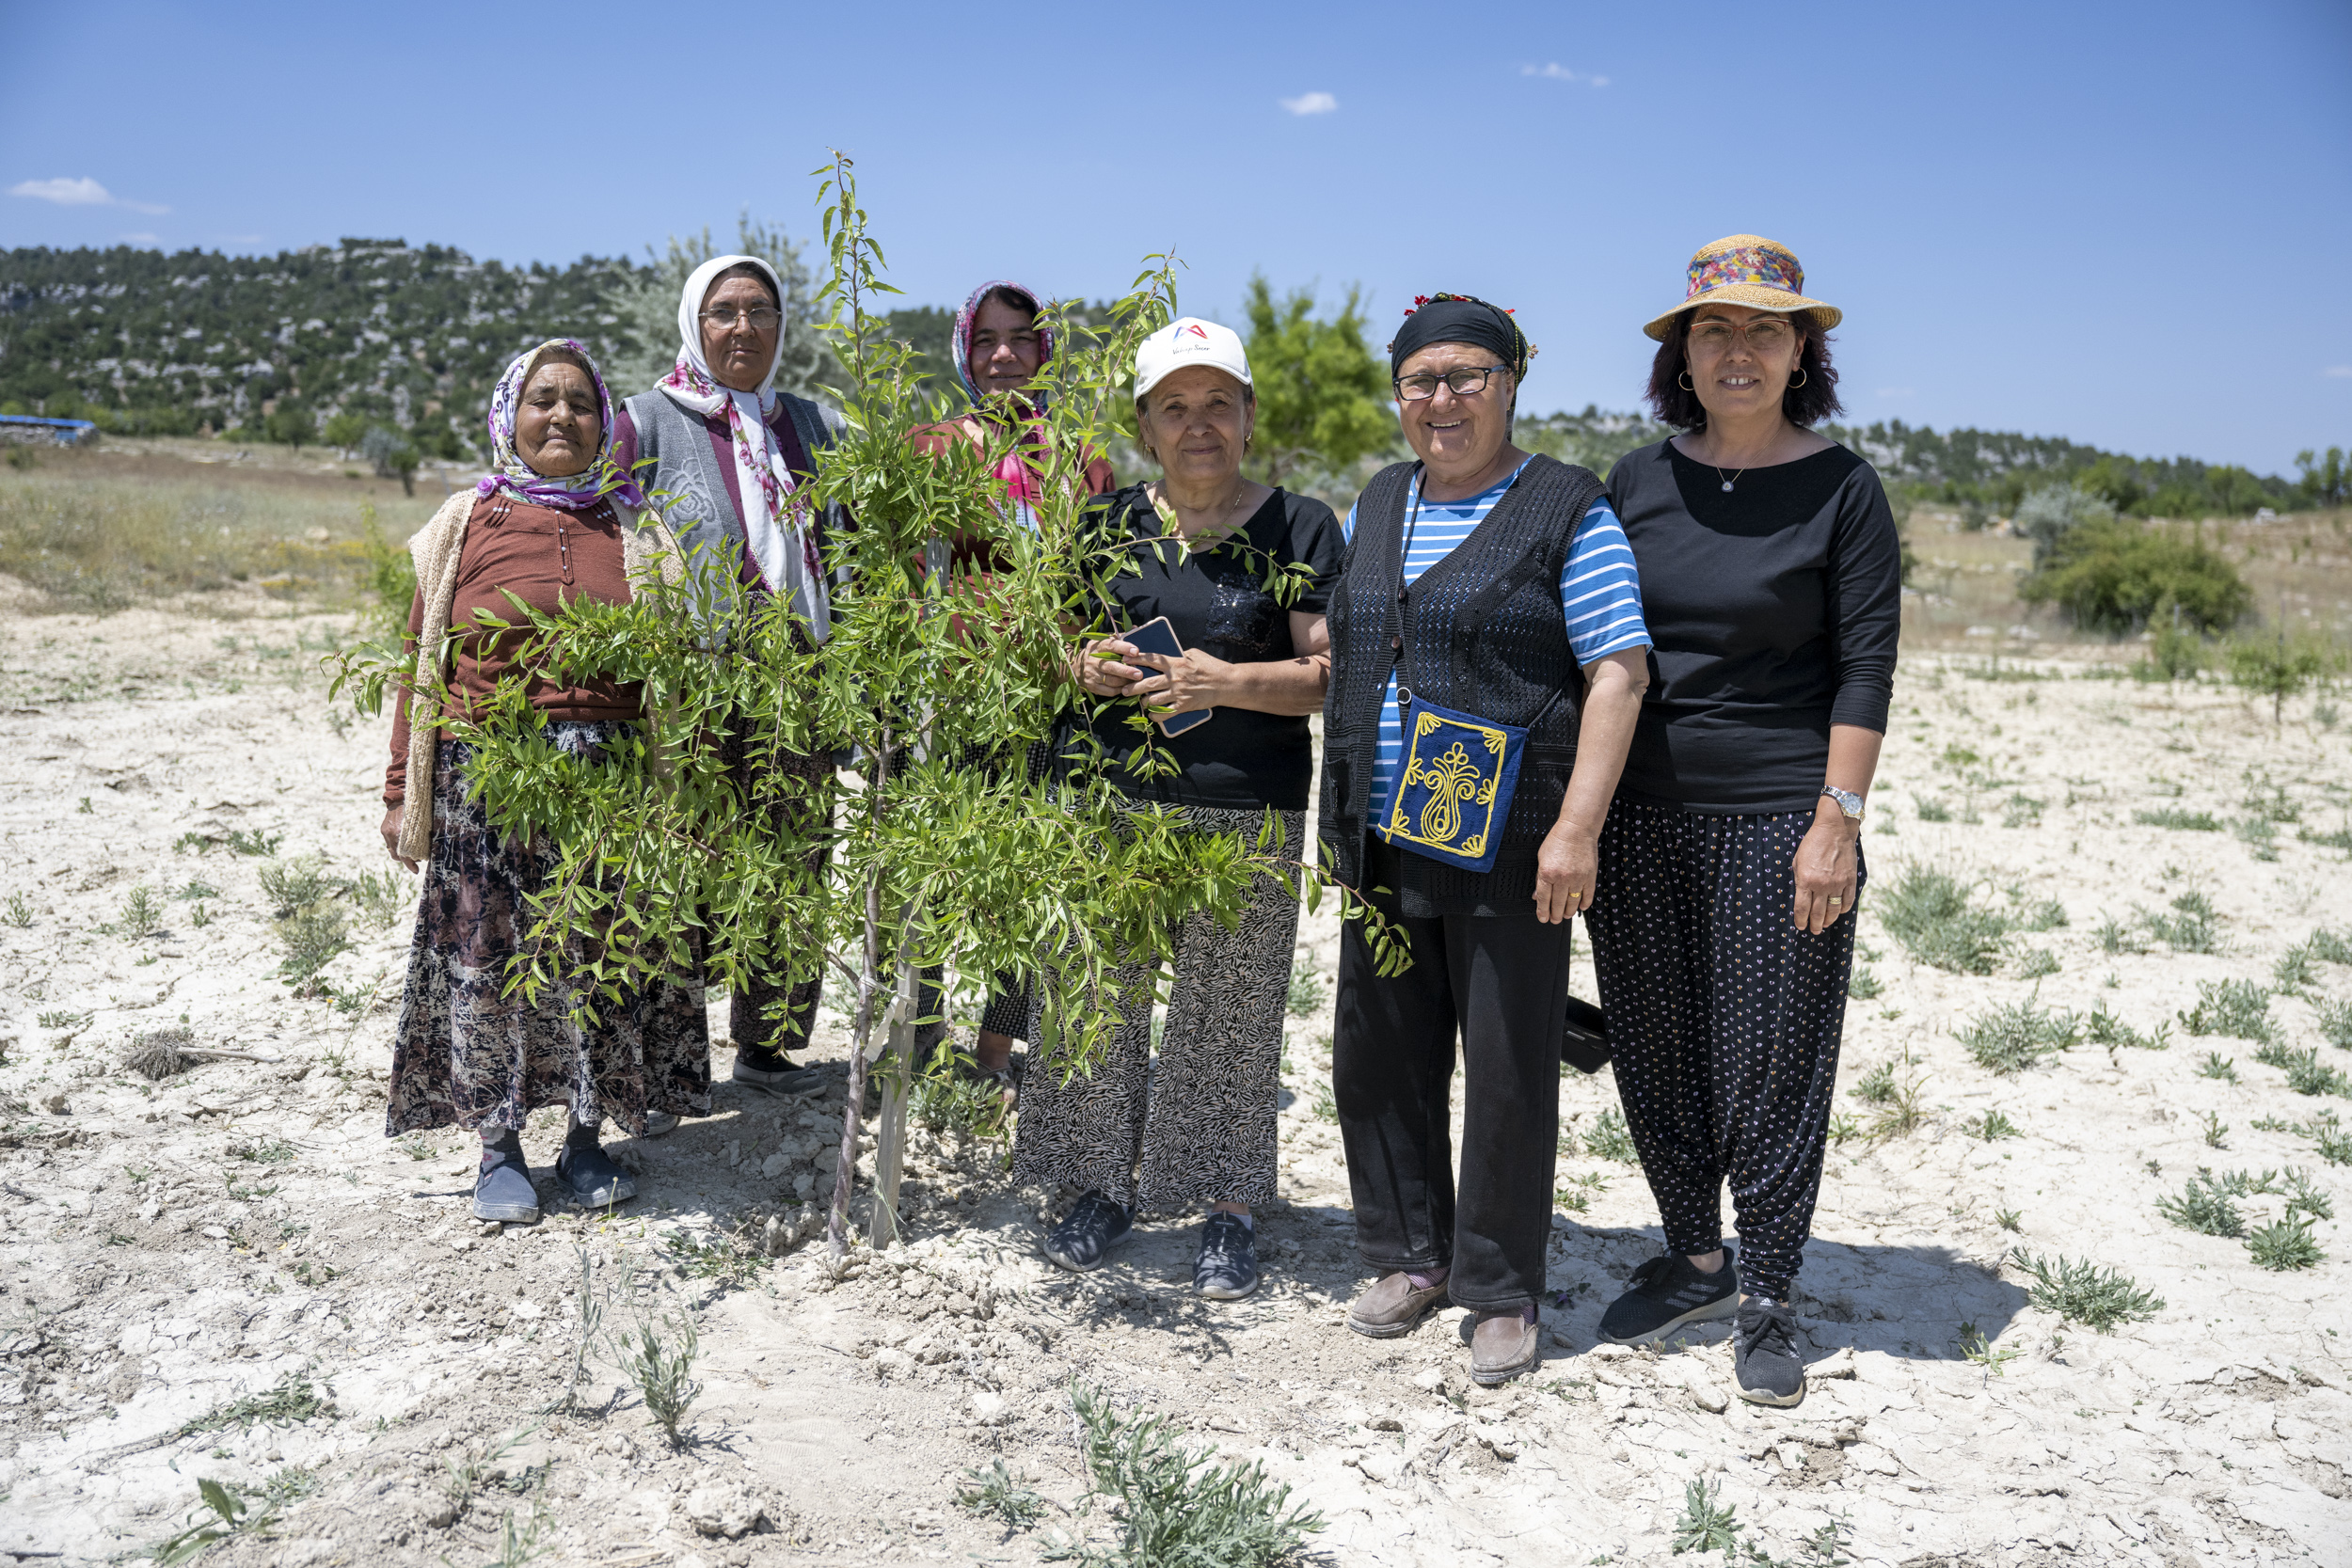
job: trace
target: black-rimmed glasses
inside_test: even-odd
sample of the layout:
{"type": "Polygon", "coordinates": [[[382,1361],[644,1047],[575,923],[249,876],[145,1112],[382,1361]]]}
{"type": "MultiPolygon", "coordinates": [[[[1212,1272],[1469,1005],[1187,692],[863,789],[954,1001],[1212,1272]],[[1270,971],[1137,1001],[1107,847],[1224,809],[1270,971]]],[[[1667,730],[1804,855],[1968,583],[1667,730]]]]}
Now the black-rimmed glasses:
{"type": "Polygon", "coordinates": [[[1442,374],[1420,373],[1396,378],[1392,385],[1400,400],[1405,402],[1424,401],[1434,396],[1440,381],[1457,397],[1469,396],[1483,390],[1492,373],[1509,370],[1508,366],[1496,364],[1484,367],[1460,367],[1442,374]]]}

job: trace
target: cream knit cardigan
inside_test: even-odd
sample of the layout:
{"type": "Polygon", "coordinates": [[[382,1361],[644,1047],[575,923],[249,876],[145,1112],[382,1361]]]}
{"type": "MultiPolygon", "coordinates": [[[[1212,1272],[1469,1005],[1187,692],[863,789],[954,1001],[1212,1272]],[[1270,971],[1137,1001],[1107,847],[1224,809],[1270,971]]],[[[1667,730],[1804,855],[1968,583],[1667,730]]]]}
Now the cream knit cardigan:
{"type": "MultiPolygon", "coordinates": [[[[405,860],[430,859],[438,725],[448,675],[450,623],[467,525],[478,495],[469,485],[453,494],[409,543],[423,615],[416,644],[419,668],[409,687],[410,721],[406,785],[396,852],[405,860]]],[[[674,534],[655,510],[641,512],[612,500],[621,527],[625,579],[633,586],[675,587],[684,579],[683,555],[674,534]]]]}

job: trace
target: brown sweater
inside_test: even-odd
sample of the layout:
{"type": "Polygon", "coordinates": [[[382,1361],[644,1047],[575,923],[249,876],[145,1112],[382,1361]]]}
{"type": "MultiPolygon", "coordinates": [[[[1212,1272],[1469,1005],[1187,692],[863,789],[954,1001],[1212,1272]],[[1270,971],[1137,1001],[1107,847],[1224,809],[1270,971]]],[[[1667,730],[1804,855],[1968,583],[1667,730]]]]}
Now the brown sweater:
{"type": "MultiPolygon", "coordinates": [[[[502,589],[542,612],[581,596],[612,603],[629,600],[620,528],[608,507],[577,514],[523,504],[502,496],[477,499],[468,521],[450,620],[453,628],[465,627],[452,657],[450,685],[455,712],[469,712],[513,667],[515,649],[529,637],[527,627],[503,633],[473,628],[477,610],[511,622],[520,619],[502,589]]],[[[643,716],[640,686],[598,680],[560,688],[532,677],[525,688],[532,705],[547,719],[567,721],[634,720],[643,716]]],[[[405,801],[409,751],[409,695],[404,688],[398,695],[384,796],[388,808],[405,801]]],[[[412,650],[423,626],[421,591],[411,606],[406,647],[412,650]]]]}

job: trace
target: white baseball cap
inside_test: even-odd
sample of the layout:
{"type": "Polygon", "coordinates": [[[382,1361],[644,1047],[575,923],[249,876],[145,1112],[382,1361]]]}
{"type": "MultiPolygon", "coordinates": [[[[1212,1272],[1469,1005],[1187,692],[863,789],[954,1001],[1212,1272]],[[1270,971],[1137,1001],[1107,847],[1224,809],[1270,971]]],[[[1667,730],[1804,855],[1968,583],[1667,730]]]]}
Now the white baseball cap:
{"type": "Polygon", "coordinates": [[[1242,339],[1229,327],[1192,317],[1183,317],[1146,338],[1137,348],[1135,370],[1135,395],[1139,402],[1155,386],[1174,372],[1203,364],[1231,374],[1246,387],[1251,386],[1251,376],[1242,339]]]}

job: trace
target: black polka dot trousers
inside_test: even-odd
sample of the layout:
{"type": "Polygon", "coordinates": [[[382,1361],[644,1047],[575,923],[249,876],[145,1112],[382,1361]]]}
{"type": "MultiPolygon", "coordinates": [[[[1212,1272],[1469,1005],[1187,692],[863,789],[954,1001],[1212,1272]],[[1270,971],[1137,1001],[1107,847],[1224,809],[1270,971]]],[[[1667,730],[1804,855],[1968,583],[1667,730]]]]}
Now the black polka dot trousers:
{"type": "MultiPolygon", "coordinates": [[[[1473,1310],[1517,1310],[1535,1303],[1544,1289],[1556,1156],[1559,1085],[1573,924],[1542,924],[1533,915],[1404,916],[1393,894],[1373,893],[1370,900],[1407,938],[1412,962],[1400,975],[1381,976],[1360,921],[1343,926],[1333,1039],[1333,1101],[1343,1141],[1361,1258],[1381,1272],[1428,1273],[1449,1266],[1452,1300],[1473,1310]],[[1458,1037],[1465,1082],[1458,1193],[1451,1132],[1451,1094],[1458,1037]]],[[[1368,836],[1365,883],[1394,888],[1397,849],[1368,836]]]]}
{"type": "Polygon", "coordinates": [[[1785,1301],[1800,1266],[1818,1196],[1857,922],[1851,911],[1817,936],[1793,925],[1794,857],[1815,814],[1711,816],[1619,800],[1601,835],[1598,895],[1586,917],[1625,1117],[1661,1214],[1668,1251],[1698,1256],[1723,1244],[1721,1190],[1732,1192],[1743,1290],[1785,1301]]]}

